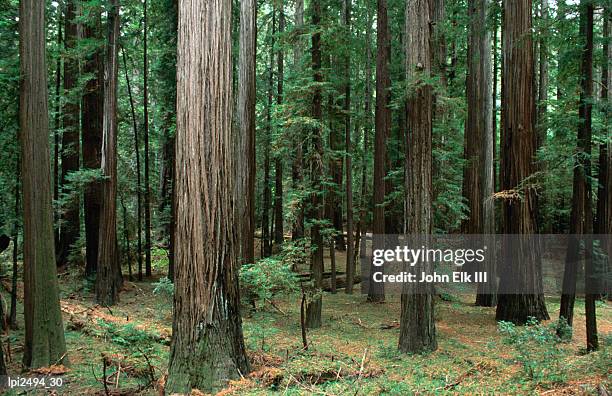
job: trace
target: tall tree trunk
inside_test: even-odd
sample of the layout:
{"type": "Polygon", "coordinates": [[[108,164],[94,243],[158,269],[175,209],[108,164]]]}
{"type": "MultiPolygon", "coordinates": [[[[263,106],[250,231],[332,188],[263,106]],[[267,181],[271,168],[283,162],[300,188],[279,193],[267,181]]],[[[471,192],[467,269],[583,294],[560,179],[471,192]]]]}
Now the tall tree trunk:
{"type": "Polygon", "coordinates": [[[236,233],[232,203],[233,183],[231,149],[232,119],[231,5],[231,0],[214,0],[206,2],[194,0],[179,0],[178,53],[177,82],[176,182],[175,281],[173,335],[171,346],[166,393],[188,393],[194,388],[210,393],[226,386],[228,380],[247,374],[250,367],[246,356],[241,323],[237,265],[236,233]]]}
{"type": "MultiPolygon", "coordinates": [[[[87,169],[99,169],[101,165],[103,102],[103,55],[101,47],[94,50],[86,59],[83,72],[92,76],[87,82],[83,99],[82,124],[83,167],[87,169]]],[[[92,276],[97,270],[101,199],[101,183],[98,179],[88,183],[84,193],[84,214],[86,241],[86,263],[85,272],[86,276],[92,276]]],[[[101,23],[100,10],[93,10],[93,18],[84,27],[84,37],[93,41],[101,37],[101,23]]]]}
{"type": "MultiPolygon", "coordinates": [[[[579,221],[584,218],[585,222],[583,232],[588,235],[593,233],[591,169],[592,137],[592,111],[593,89],[593,42],[594,6],[592,1],[586,0],[580,0],[580,14],[581,32],[585,41],[581,64],[581,89],[579,109],[579,117],[580,121],[578,135],[578,158],[581,163],[577,167],[584,175],[583,184],[585,189],[583,210],[584,215],[579,221]]],[[[589,236],[585,242],[584,256],[585,262],[584,272],[585,282],[585,299],[586,341],[587,351],[593,351],[598,349],[598,341],[596,317],[597,281],[594,267],[593,252],[593,239],[589,236]]]]}
{"type": "MultiPolygon", "coordinates": [[[[386,153],[386,144],[391,122],[391,115],[389,107],[391,84],[389,74],[390,42],[390,35],[387,14],[387,0],[377,0],[377,47],[376,70],[376,98],[375,121],[374,160],[373,191],[373,234],[375,247],[384,245],[385,225],[385,212],[384,203],[385,199],[386,153]]],[[[385,298],[383,283],[369,282],[368,301],[375,302],[383,302],[385,298]]],[[[375,267],[372,263],[372,274],[375,267]]]]}
{"type": "Polygon", "coordinates": [[[174,216],[172,209],[172,202],[174,183],[174,174],[175,162],[174,158],[175,144],[175,137],[173,131],[171,131],[172,125],[171,114],[166,114],[164,121],[164,139],[162,147],[162,158],[161,163],[162,169],[160,173],[161,177],[160,199],[159,208],[159,213],[163,215],[163,232],[168,238],[167,242],[168,256],[168,279],[172,279],[173,265],[173,249],[172,240],[174,216]]]}
{"type": "MultiPolygon", "coordinates": [[[[281,156],[282,149],[277,155],[275,159],[275,188],[274,211],[275,226],[274,229],[274,242],[280,247],[284,241],[284,235],[283,224],[284,220],[283,213],[283,164],[281,156]]],[[[282,45],[280,45],[277,57],[277,105],[281,105],[283,101],[284,58],[284,51],[282,45]]],[[[281,36],[285,28],[285,18],[283,0],[279,1],[279,19],[278,31],[281,36]]]]}
{"type": "MultiPolygon", "coordinates": [[[[503,34],[503,62],[502,101],[503,117],[501,172],[501,190],[520,194],[520,199],[505,199],[502,204],[503,234],[534,234],[538,230],[536,218],[536,198],[534,188],[522,185],[535,171],[534,161],[536,150],[535,111],[533,46],[531,37],[532,25],[532,0],[527,0],[522,2],[504,1],[503,34]]],[[[530,316],[540,320],[548,318],[542,290],[541,258],[538,246],[533,237],[524,237],[516,245],[507,239],[502,245],[502,254],[505,259],[504,267],[500,269],[500,283],[496,319],[523,325],[530,316]],[[503,290],[516,290],[517,286],[532,290],[523,294],[503,294],[503,290]]]]}
{"type": "Polygon", "coordinates": [[[64,70],[63,81],[64,89],[63,126],[61,160],[61,184],[63,192],[71,194],[71,198],[65,205],[62,212],[57,259],[57,266],[68,265],[71,246],[78,240],[80,232],[80,204],[79,195],[69,190],[70,185],[68,178],[71,173],[79,170],[80,147],[79,128],[80,99],[74,92],[77,85],[79,70],[79,61],[75,53],[78,37],[76,18],[76,3],[72,0],[66,2],[65,29],[65,36],[64,43],[66,54],[64,61],[64,70]]]}
{"type": "MultiPolygon", "coordinates": [[[[351,117],[351,93],[350,52],[347,51],[344,60],[344,90],[345,98],[344,102],[345,132],[345,170],[346,174],[345,181],[347,230],[346,259],[345,269],[346,273],[346,292],[351,295],[354,279],[354,274],[355,270],[354,263],[354,231],[353,220],[352,159],[351,117]]],[[[351,18],[351,0],[343,0],[343,21],[346,35],[349,47],[352,43],[351,18]]]]}
{"type": "Polygon", "coordinates": [[[240,155],[246,157],[237,162],[238,169],[236,190],[237,218],[239,226],[240,247],[239,256],[241,263],[254,263],[255,207],[256,152],[255,147],[256,121],[255,105],[256,101],[256,47],[257,31],[256,20],[257,4],[255,0],[241,0],[240,5],[240,25],[238,105],[237,110],[238,114],[240,155]]]}
{"type": "MultiPolygon", "coordinates": [[[[406,139],[405,182],[405,199],[406,229],[408,234],[417,235],[429,235],[432,231],[432,145],[433,88],[427,82],[432,72],[431,39],[429,25],[432,0],[409,0],[406,4],[405,26],[406,30],[406,79],[408,86],[407,107],[408,135],[406,139]]],[[[401,308],[399,350],[405,353],[418,353],[435,350],[437,345],[434,317],[434,292],[432,284],[424,284],[412,285],[406,284],[401,297],[401,308]]],[[[414,267],[416,272],[433,273],[432,263],[422,263],[414,267]]]]}
{"type": "MultiPolygon", "coordinates": [[[[54,151],[53,166],[53,201],[58,203],[59,197],[60,182],[59,161],[60,152],[61,108],[61,96],[62,70],[61,53],[58,53],[56,61],[55,80],[55,91],[54,95],[55,99],[54,118],[54,143],[53,147],[54,151]]],[[[59,233],[60,229],[59,224],[60,214],[58,209],[54,207],[54,243],[56,250],[59,245],[60,237],[59,233]]],[[[62,13],[62,7],[58,5],[57,10],[58,29],[57,40],[57,47],[61,49],[62,43],[62,26],[63,22],[62,13]]]]}
{"type": "MultiPolygon", "coordinates": [[[[493,142],[493,169],[494,181],[493,190],[494,192],[498,191],[499,181],[498,182],[497,155],[497,104],[498,82],[498,24],[499,22],[497,12],[498,0],[490,1],[490,12],[495,13],[492,17],[493,23],[493,31],[492,29],[493,43],[492,50],[493,56],[492,93],[492,103],[491,110],[493,142]]],[[[497,223],[493,232],[494,234],[497,230],[497,223]]],[[[495,209],[495,203],[494,205],[494,211],[495,209]]]]}
{"type": "MultiPolygon", "coordinates": [[[[485,25],[488,18],[488,0],[468,0],[469,33],[467,62],[468,66],[466,89],[468,111],[465,129],[465,141],[466,165],[463,191],[470,211],[469,217],[465,225],[465,232],[469,234],[493,234],[495,230],[494,223],[494,210],[493,195],[494,173],[493,148],[494,132],[492,128],[492,100],[491,49],[490,36],[485,25]]],[[[495,306],[496,298],[496,285],[489,283],[485,284],[479,283],[476,299],[476,306],[495,306]]],[[[485,261],[483,267],[478,269],[488,273],[489,279],[496,280],[495,262],[493,257],[488,257],[485,261]]]]}
{"type": "Polygon", "coordinates": [[[147,43],[148,29],[147,0],[144,0],[143,5],[143,71],[143,105],[144,127],[143,138],[144,136],[144,206],[145,228],[145,274],[148,278],[152,275],[151,260],[151,203],[150,174],[149,145],[149,125],[148,102],[148,52],[147,43]]]}
{"type": "MultiPolygon", "coordinates": [[[[597,209],[595,229],[595,234],[612,234],[612,142],[609,137],[608,141],[604,142],[599,145],[599,161],[598,165],[599,173],[599,183],[597,199],[597,209]]],[[[604,59],[601,72],[601,100],[604,110],[605,130],[609,130],[610,126],[609,116],[610,114],[610,99],[612,96],[612,47],[608,41],[604,41],[602,58],[604,59]]],[[[609,7],[604,8],[603,19],[603,38],[609,40],[610,36],[610,27],[612,15],[609,7]]],[[[612,280],[607,279],[603,290],[608,294],[608,298],[612,300],[612,280]]],[[[612,258],[608,256],[607,263],[603,263],[605,269],[609,271],[612,265],[612,258]]],[[[608,246],[608,252],[612,251],[612,246],[608,246]]],[[[608,243],[612,243],[608,236],[608,243]]]]}
{"type": "Polygon", "coordinates": [[[316,123],[311,133],[311,145],[312,149],[311,160],[311,186],[312,190],[311,197],[310,218],[313,223],[311,227],[311,242],[312,246],[311,261],[311,280],[315,290],[308,302],[306,309],[306,327],[311,328],[321,328],[322,297],[321,292],[324,262],[323,261],[323,242],[320,223],[324,215],[324,208],[320,198],[320,193],[323,187],[321,180],[322,175],[323,145],[321,134],[322,108],[322,93],[321,84],[323,80],[321,69],[322,65],[321,44],[321,34],[320,30],[322,9],[321,0],[312,0],[310,4],[311,10],[311,24],[315,29],[312,35],[311,57],[314,85],[313,89],[312,116],[316,123]]]}
{"type": "MultiPolygon", "coordinates": [[[[292,186],[295,191],[301,192],[303,188],[303,169],[304,165],[303,160],[303,129],[297,129],[293,143],[293,150],[294,155],[292,163],[292,186]]],[[[295,17],[294,22],[294,28],[298,35],[293,48],[293,61],[296,72],[302,71],[303,44],[303,40],[301,35],[304,23],[304,0],[296,0],[294,13],[295,17]]],[[[292,227],[292,240],[295,241],[303,237],[304,233],[304,200],[301,195],[297,198],[298,202],[295,208],[295,218],[292,227]]]]}
{"type": "Polygon", "coordinates": [[[369,142],[370,133],[372,122],[371,106],[372,100],[372,62],[371,33],[372,19],[369,7],[366,4],[366,16],[367,24],[365,33],[366,49],[365,76],[364,109],[365,119],[363,131],[363,153],[361,167],[361,191],[359,215],[359,219],[356,231],[354,261],[354,267],[353,272],[356,272],[357,257],[363,257],[365,253],[361,248],[361,234],[365,232],[368,201],[367,180],[367,153],[370,153],[369,142]]]}
{"type": "Polygon", "coordinates": [[[275,41],[276,27],[276,12],[273,10],[271,43],[270,47],[269,60],[268,91],[267,96],[266,121],[265,133],[264,162],[263,198],[261,222],[262,235],[261,257],[269,257],[272,253],[271,229],[272,225],[270,221],[271,196],[270,175],[270,147],[272,143],[272,116],[273,94],[273,80],[274,58],[273,50],[275,41]]]}
{"type": "Polygon", "coordinates": [[[142,243],[142,202],[141,179],[141,170],[140,157],[139,138],[137,124],[137,120],[135,112],[135,107],[132,93],[130,80],[128,74],[127,62],[125,49],[122,45],[121,49],[124,68],[124,72],[127,88],[132,121],[132,127],[134,136],[136,163],[136,175],[137,181],[136,185],[137,205],[137,249],[138,271],[138,280],[142,282],[143,276],[142,243]]]}
{"type": "Polygon", "coordinates": [[[590,237],[585,240],[584,257],[581,257],[581,239],[576,235],[591,234],[593,230],[592,213],[591,162],[591,119],[592,107],[590,102],[592,95],[592,63],[593,47],[592,6],[588,6],[581,2],[580,7],[580,35],[584,40],[583,55],[581,65],[581,88],[579,108],[579,118],[580,122],[577,135],[577,148],[573,178],[573,184],[572,205],[570,223],[570,235],[567,249],[560,309],[560,319],[565,319],[570,326],[572,326],[578,268],[578,264],[584,259],[586,272],[587,263],[592,261],[592,242],[590,237]]]}
{"type": "Polygon", "coordinates": [[[100,216],[100,223],[98,255],[98,268],[96,282],[96,302],[104,306],[112,306],[119,300],[119,291],[122,282],[121,271],[117,246],[116,225],[117,163],[117,128],[118,124],[117,115],[118,57],[119,21],[119,0],[110,0],[107,21],[107,42],[105,64],[103,133],[101,167],[105,179],[102,183],[102,198],[100,216]]]}
{"type": "Polygon", "coordinates": [[[19,30],[20,88],[19,115],[23,193],[24,254],[24,296],[25,340],[23,363],[26,368],[39,368],[61,363],[65,356],[66,350],[59,300],[59,289],[56,269],[53,233],[53,217],[51,188],[47,90],[47,70],[45,50],[45,2],[30,0],[21,0],[19,6],[19,30]]]}

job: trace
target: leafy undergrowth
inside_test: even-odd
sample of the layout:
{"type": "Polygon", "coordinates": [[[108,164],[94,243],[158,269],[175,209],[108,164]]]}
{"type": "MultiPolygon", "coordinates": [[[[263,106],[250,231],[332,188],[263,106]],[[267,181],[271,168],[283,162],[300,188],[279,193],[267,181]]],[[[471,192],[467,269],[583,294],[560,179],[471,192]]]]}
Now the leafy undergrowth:
{"type": "MultiPolygon", "coordinates": [[[[598,301],[598,324],[601,347],[598,352],[585,354],[584,311],[582,301],[577,301],[573,339],[565,342],[557,338],[551,322],[519,327],[506,323],[495,323],[493,308],[474,307],[470,297],[438,299],[436,305],[438,351],[425,355],[404,355],[397,352],[399,300],[391,297],[385,304],[368,304],[360,293],[348,297],[341,291],[337,294],[323,294],[323,327],[308,332],[309,349],[303,351],[299,321],[299,294],[276,296],[259,304],[256,312],[244,310],[244,335],[251,362],[251,373],[230,383],[220,394],[227,395],[306,394],[341,395],[472,394],[492,393],[507,394],[597,394],[599,386],[611,389],[612,304],[598,301]]],[[[158,395],[167,367],[171,330],[171,286],[164,281],[126,282],[119,305],[108,309],[93,305],[92,284],[80,280],[80,274],[63,274],[60,278],[69,362],[68,370],[64,375],[64,387],[56,393],[70,395],[104,395],[103,377],[111,395],[158,395]]],[[[5,347],[10,344],[9,372],[20,373],[23,336],[23,318],[20,314],[18,318],[22,328],[3,338],[5,347]]],[[[547,303],[552,319],[558,317],[558,298],[548,298],[547,303]]]]}

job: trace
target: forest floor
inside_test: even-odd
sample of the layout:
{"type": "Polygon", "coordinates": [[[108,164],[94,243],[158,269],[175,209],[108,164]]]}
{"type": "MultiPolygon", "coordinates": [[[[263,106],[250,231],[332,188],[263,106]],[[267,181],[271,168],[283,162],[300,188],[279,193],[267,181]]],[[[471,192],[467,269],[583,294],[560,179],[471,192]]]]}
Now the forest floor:
{"type": "MultiPolygon", "coordinates": [[[[398,298],[391,298],[384,304],[367,304],[358,287],[354,295],[324,293],[323,301],[323,327],[308,331],[309,350],[302,350],[299,295],[280,296],[252,313],[245,309],[243,316],[244,333],[252,370],[241,379],[231,382],[221,395],[305,394],[338,395],[472,394],[477,393],[562,395],[571,394],[597,394],[602,386],[612,391],[612,303],[597,302],[600,351],[585,355],[585,321],[583,300],[577,299],[573,339],[569,342],[556,342],[551,320],[540,325],[521,327],[498,325],[494,319],[495,309],[473,306],[472,296],[436,300],[437,351],[426,355],[403,355],[397,352],[400,302],[398,298]]],[[[83,280],[80,273],[64,273],[60,275],[61,305],[64,316],[69,363],[68,367],[56,367],[56,372],[63,372],[64,385],[54,394],[71,395],[106,395],[102,379],[106,377],[109,395],[159,395],[167,367],[172,321],[170,296],[155,290],[154,282],[164,274],[166,262],[160,250],[154,264],[154,278],[141,282],[126,282],[117,306],[108,309],[93,305],[93,284],[83,280]]],[[[23,316],[18,314],[19,328],[2,337],[8,362],[9,373],[20,374],[23,337],[23,316]]],[[[549,297],[546,304],[552,319],[558,317],[559,297],[549,297]]],[[[0,289],[7,301],[10,278],[5,275],[0,289]]],[[[21,302],[23,291],[20,284],[18,295],[21,302]]],[[[337,260],[341,263],[345,259],[339,253],[337,260]]]]}

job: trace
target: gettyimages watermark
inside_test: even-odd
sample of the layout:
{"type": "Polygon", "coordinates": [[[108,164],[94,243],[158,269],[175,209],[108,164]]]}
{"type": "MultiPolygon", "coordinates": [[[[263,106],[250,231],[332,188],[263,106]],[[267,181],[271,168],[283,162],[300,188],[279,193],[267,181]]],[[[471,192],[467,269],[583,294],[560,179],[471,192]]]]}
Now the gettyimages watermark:
{"type": "Polygon", "coordinates": [[[609,294],[612,290],[612,235],[458,235],[367,235],[360,242],[361,284],[362,293],[394,295],[398,294],[431,293],[434,287],[437,293],[460,294],[528,294],[532,293],[561,294],[566,266],[575,268],[576,275],[573,282],[576,286],[576,293],[609,294]],[[592,275],[585,279],[585,268],[592,275]]]}

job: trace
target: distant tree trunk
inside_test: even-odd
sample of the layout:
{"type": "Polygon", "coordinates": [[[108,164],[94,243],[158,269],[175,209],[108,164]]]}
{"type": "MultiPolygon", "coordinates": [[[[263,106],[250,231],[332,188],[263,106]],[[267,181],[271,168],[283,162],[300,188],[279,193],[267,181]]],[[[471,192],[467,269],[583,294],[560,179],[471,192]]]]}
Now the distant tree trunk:
{"type": "MultiPolygon", "coordinates": [[[[283,161],[279,152],[275,159],[275,188],[274,211],[275,226],[274,229],[274,242],[280,247],[284,241],[284,236],[283,223],[284,219],[283,214],[283,161]]],[[[279,48],[277,59],[277,105],[281,105],[283,101],[284,58],[284,51],[282,45],[279,48]]],[[[284,1],[280,0],[279,7],[279,23],[278,28],[279,34],[283,34],[285,27],[285,18],[283,2],[284,1]]]]}
{"type": "Polygon", "coordinates": [[[47,90],[47,69],[45,53],[45,2],[29,0],[21,0],[19,6],[20,99],[19,104],[19,115],[23,193],[23,208],[24,240],[23,244],[25,341],[23,357],[23,365],[28,368],[39,368],[61,363],[66,353],[66,348],[59,299],[59,289],[56,269],[53,233],[53,214],[52,205],[47,90]]]}
{"type": "Polygon", "coordinates": [[[131,252],[130,243],[129,226],[128,222],[127,209],[123,197],[121,197],[120,201],[122,208],[123,226],[124,236],[124,240],[126,247],[125,254],[125,258],[128,265],[128,277],[129,281],[133,281],[131,252]]]}
{"type": "MultiPolygon", "coordinates": [[[[599,161],[598,165],[599,173],[599,183],[597,201],[597,209],[595,229],[595,234],[612,234],[612,141],[608,140],[608,142],[604,142],[599,145],[599,161]]],[[[604,41],[603,50],[603,62],[601,74],[601,99],[604,112],[604,128],[610,128],[609,115],[610,97],[612,97],[612,69],[611,65],[612,59],[612,48],[608,41],[604,41]]],[[[609,40],[610,36],[610,27],[612,15],[609,8],[605,8],[603,16],[603,38],[609,40]]],[[[603,290],[608,294],[608,299],[612,299],[612,280],[607,279],[603,290]]],[[[612,258],[608,257],[605,269],[609,271],[612,265],[612,258]]],[[[608,252],[612,251],[612,246],[608,246],[608,252]]],[[[608,243],[612,243],[608,236],[608,243]]]]}
{"type": "MultiPolygon", "coordinates": [[[[292,186],[295,191],[302,192],[304,181],[303,169],[304,165],[303,156],[303,130],[298,127],[293,142],[293,158],[291,166],[292,168],[292,186]]],[[[303,46],[302,31],[304,23],[304,0],[295,0],[294,23],[294,30],[299,34],[296,38],[296,42],[293,47],[293,61],[296,72],[302,71],[303,46]]],[[[292,240],[296,241],[304,236],[304,198],[300,195],[297,199],[297,203],[294,209],[295,216],[292,226],[292,240]]]]}
{"type": "Polygon", "coordinates": [[[255,105],[256,101],[256,47],[257,31],[256,20],[257,4],[255,0],[242,0],[240,4],[239,73],[237,117],[239,126],[239,141],[241,160],[237,162],[238,170],[236,191],[237,219],[239,226],[240,247],[239,256],[241,263],[254,263],[255,207],[256,154],[255,145],[256,123],[255,105]]]}
{"type": "MultiPolygon", "coordinates": [[[[468,111],[465,129],[465,147],[466,159],[464,185],[463,189],[470,213],[464,228],[467,234],[491,234],[495,233],[494,218],[494,205],[493,201],[494,175],[493,147],[494,133],[492,126],[492,100],[491,49],[490,36],[486,28],[486,22],[488,18],[488,0],[468,0],[469,31],[467,60],[468,64],[466,87],[468,111]]],[[[479,284],[476,300],[476,306],[495,306],[496,300],[496,284],[479,284]]],[[[486,272],[491,280],[495,281],[496,277],[494,257],[488,257],[485,261],[483,267],[478,269],[486,272]]]]}
{"type": "Polygon", "coordinates": [[[237,266],[236,230],[232,202],[233,182],[231,153],[232,115],[231,0],[214,0],[207,2],[191,0],[180,0],[179,6],[178,52],[177,79],[176,183],[175,282],[173,336],[171,343],[166,394],[186,394],[195,388],[208,394],[227,386],[227,381],[248,374],[249,366],[245,351],[241,321],[237,266]]]}
{"type": "Polygon", "coordinates": [[[172,272],[173,262],[173,249],[172,240],[174,216],[172,201],[173,197],[175,160],[174,162],[175,140],[174,134],[171,129],[172,125],[171,114],[166,114],[164,121],[164,138],[162,146],[162,158],[160,162],[162,168],[160,173],[161,177],[161,184],[159,198],[160,199],[158,208],[159,212],[163,217],[163,221],[161,222],[163,233],[163,240],[166,244],[168,251],[167,255],[168,259],[168,279],[172,279],[170,276],[172,272]]]}
{"type": "MultiPolygon", "coordinates": [[[[79,130],[80,98],[73,92],[77,86],[79,70],[79,61],[75,53],[78,37],[76,18],[76,3],[72,0],[66,2],[65,29],[65,36],[64,43],[66,54],[64,61],[64,70],[63,81],[64,89],[63,126],[61,160],[61,185],[64,193],[71,193],[67,189],[70,185],[68,178],[71,173],[79,170],[80,147],[79,130]]],[[[78,240],[80,232],[80,205],[79,194],[72,194],[72,198],[66,203],[62,211],[58,250],[57,255],[57,266],[68,265],[71,246],[78,240]]]]}
{"type": "Polygon", "coordinates": [[[136,185],[137,203],[137,249],[138,271],[138,280],[142,281],[143,277],[142,244],[142,207],[141,174],[140,157],[139,140],[136,115],[130,80],[128,74],[127,63],[125,49],[122,45],[121,49],[124,68],[124,72],[127,88],[130,105],[132,123],[132,127],[134,135],[136,163],[136,175],[137,181],[136,185]]]}
{"type": "MultiPolygon", "coordinates": [[[[384,203],[385,199],[386,153],[386,143],[390,128],[391,116],[389,105],[391,84],[389,74],[390,42],[390,35],[387,14],[387,0],[377,0],[377,48],[376,71],[376,98],[375,121],[374,160],[373,191],[373,202],[374,206],[373,213],[373,243],[377,246],[384,244],[385,226],[385,212],[384,203]]],[[[385,298],[383,283],[369,282],[368,301],[375,302],[383,302],[385,298]]]]}
{"type": "MultiPolygon", "coordinates": [[[[353,272],[356,272],[357,256],[362,257],[364,253],[361,248],[361,235],[366,229],[366,221],[368,201],[367,178],[367,153],[369,153],[369,139],[372,122],[371,115],[372,91],[372,72],[371,68],[372,64],[371,35],[372,18],[369,7],[366,4],[366,17],[367,23],[365,35],[366,49],[365,76],[364,108],[365,118],[363,133],[363,153],[361,167],[361,194],[360,201],[359,218],[357,226],[355,242],[353,272]]],[[[348,279],[347,281],[347,290],[348,288],[348,279]]]]}
{"type": "MultiPolygon", "coordinates": [[[[533,50],[531,34],[532,28],[531,18],[532,6],[531,0],[519,2],[504,1],[503,40],[503,61],[502,100],[503,118],[501,172],[501,190],[515,192],[521,195],[521,199],[505,199],[502,204],[502,234],[534,234],[538,230],[536,218],[536,198],[534,188],[521,184],[536,171],[534,162],[536,145],[535,116],[534,73],[533,50]]],[[[506,261],[500,271],[500,291],[514,290],[518,287],[531,288],[531,292],[523,294],[499,294],[496,315],[497,320],[509,321],[518,324],[524,324],[530,316],[540,320],[549,319],[542,292],[541,258],[537,244],[533,238],[523,238],[517,245],[506,241],[502,245],[502,254],[506,261]]]]}
{"type": "Polygon", "coordinates": [[[103,134],[101,163],[102,173],[105,178],[102,183],[102,196],[100,222],[98,268],[96,282],[96,302],[104,306],[111,306],[118,302],[122,278],[117,246],[116,225],[117,165],[117,90],[119,22],[119,0],[111,0],[107,21],[108,27],[105,65],[103,134]]]}
{"type": "MultiPolygon", "coordinates": [[[[345,132],[345,170],[346,174],[345,181],[347,232],[346,257],[346,292],[351,295],[354,279],[354,274],[355,270],[353,257],[354,253],[354,237],[353,214],[352,165],[351,111],[351,93],[350,52],[347,51],[344,60],[344,88],[345,98],[344,102],[345,132]]],[[[351,16],[351,0],[343,0],[343,15],[345,31],[347,38],[348,44],[352,45],[351,16]]]]}
{"type": "MultiPolygon", "coordinates": [[[[493,29],[492,33],[493,37],[493,45],[492,49],[493,57],[493,67],[492,82],[493,86],[492,91],[492,103],[491,110],[493,141],[493,165],[494,183],[493,190],[494,192],[498,191],[499,182],[498,180],[497,157],[497,104],[498,82],[498,54],[497,50],[498,46],[498,22],[499,22],[496,9],[489,11],[495,13],[492,18],[493,22],[493,29]]],[[[498,8],[497,0],[490,1],[491,8],[498,8]]],[[[497,225],[496,223],[494,232],[497,231],[497,225]]]]}
{"type": "MultiPolygon", "coordinates": [[[[585,40],[581,63],[581,90],[579,108],[579,117],[580,121],[578,135],[578,152],[577,157],[580,162],[574,169],[579,169],[583,174],[584,197],[583,216],[576,221],[585,220],[583,232],[588,235],[593,233],[591,169],[592,137],[592,111],[593,89],[593,44],[594,4],[588,0],[580,0],[580,13],[581,35],[585,40]]],[[[598,294],[596,290],[598,281],[595,277],[593,254],[593,237],[586,237],[584,253],[585,265],[584,271],[585,281],[585,299],[586,337],[587,351],[593,351],[598,349],[598,341],[596,317],[596,301],[598,294]]]]}
{"type": "Polygon", "coordinates": [[[269,257],[272,252],[271,230],[272,224],[270,221],[271,197],[270,174],[270,147],[272,143],[272,116],[273,94],[273,80],[274,58],[273,50],[274,46],[276,30],[276,13],[274,10],[272,21],[272,31],[269,58],[269,68],[266,117],[264,159],[264,177],[262,213],[261,219],[262,225],[262,236],[261,257],[269,257]]]}
{"type": "Polygon", "coordinates": [[[311,24],[315,28],[312,38],[311,54],[314,85],[313,89],[312,116],[317,123],[311,132],[311,145],[312,149],[311,160],[311,187],[313,191],[311,198],[310,218],[313,222],[311,229],[311,241],[312,245],[311,262],[311,279],[314,289],[314,293],[308,301],[306,309],[306,327],[311,328],[321,328],[322,297],[321,292],[324,262],[323,261],[323,240],[319,223],[324,215],[324,209],[319,194],[323,187],[321,181],[322,173],[323,147],[320,124],[322,120],[322,94],[321,84],[323,80],[321,69],[322,64],[321,47],[321,36],[320,29],[322,9],[321,0],[312,0],[310,4],[311,8],[311,24]]]}
{"type": "MultiPolygon", "coordinates": [[[[58,54],[56,61],[55,80],[55,106],[54,110],[55,114],[54,119],[54,143],[53,147],[54,151],[53,166],[53,199],[56,203],[59,199],[60,177],[59,166],[60,145],[61,115],[61,97],[62,69],[61,54],[58,54]]],[[[60,237],[59,233],[60,229],[59,224],[60,214],[58,209],[54,208],[54,243],[56,250],[59,245],[60,237]]],[[[57,38],[57,45],[60,49],[62,45],[62,6],[57,6],[57,16],[58,22],[57,27],[58,31],[57,38]]]]}
{"type": "MultiPolygon", "coordinates": [[[[547,126],[546,115],[548,94],[547,96],[548,86],[548,48],[546,31],[544,31],[539,40],[539,69],[538,86],[537,125],[538,143],[537,148],[542,147],[545,143],[547,131],[547,126]]],[[[540,14],[541,24],[546,27],[548,23],[549,14],[548,7],[548,0],[541,0],[540,7],[540,14]]]]}
{"type": "Polygon", "coordinates": [[[432,67],[434,74],[438,76],[443,87],[447,86],[446,66],[447,56],[446,38],[444,32],[444,26],[446,17],[445,6],[445,0],[434,0],[431,4],[432,8],[431,12],[433,25],[432,43],[433,61],[432,67]]]}
{"type": "Polygon", "coordinates": [[[590,102],[592,95],[592,55],[593,51],[592,12],[592,6],[587,6],[581,1],[580,10],[580,35],[585,39],[583,56],[581,66],[581,90],[579,108],[579,116],[580,122],[577,137],[577,150],[573,178],[573,184],[572,205],[570,223],[570,237],[567,248],[560,311],[560,319],[565,319],[570,326],[572,326],[578,268],[578,263],[585,259],[585,271],[588,262],[592,261],[592,240],[584,241],[585,246],[584,257],[581,257],[581,239],[572,235],[591,234],[593,230],[592,213],[592,189],[590,184],[591,172],[591,120],[592,106],[590,102]]]}
{"type": "Polygon", "coordinates": [[[11,297],[11,302],[9,320],[9,324],[10,328],[15,330],[18,328],[17,319],[17,289],[18,267],[18,245],[20,208],[20,170],[19,157],[18,157],[15,175],[15,216],[13,228],[13,240],[12,263],[12,274],[11,297]]]}
{"type": "MultiPolygon", "coordinates": [[[[103,54],[101,48],[96,48],[86,60],[84,66],[84,73],[92,76],[87,82],[85,92],[83,96],[82,127],[83,157],[83,166],[87,169],[100,169],[101,164],[103,101],[103,54]]],[[[92,276],[97,270],[101,199],[101,183],[98,179],[87,184],[84,194],[84,214],[86,241],[86,263],[85,272],[86,276],[92,276]]],[[[91,40],[99,39],[101,35],[101,25],[100,10],[95,10],[92,21],[84,25],[84,37],[91,40]]]]}
{"type": "Polygon", "coordinates": [[[144,138],[144,206],[145,228],[145,274],[148,278],[152,275],[151,260],[151,196],[149,168],[150,168],[149,153],[149,125],[148,102],[148,52],[147,43],[148,29],[147,0],[143,0],[143,94],[144,138]]]}
{"type": "MultiPolygon", "coordinates": [[[[409,0],[406,5],[405,25],[406,29],[406,80],[408,84],[407,108],[408,134],[406,138],[405,183],[405,197],[406,229],[408,234],[417,235],[429,235],[432,231],[432,145],[433,89],[426,81],[430,78],[432,71],[431,38],[429,25],[432,0],[409,0]]],[[[420,353],[437,349],[437,344],[434,317],[434,292],[432,284],[420,284],[412,286],[407,285],[401,297],[401,308],[399,350],[405,353],[420,353]],[[407,287],[413,288],[408,292],[407,287]]],[[[415,272],[433,273],[433,263],[423,263],[415,266],[415,272]]]]}

